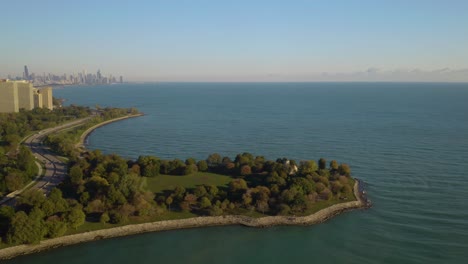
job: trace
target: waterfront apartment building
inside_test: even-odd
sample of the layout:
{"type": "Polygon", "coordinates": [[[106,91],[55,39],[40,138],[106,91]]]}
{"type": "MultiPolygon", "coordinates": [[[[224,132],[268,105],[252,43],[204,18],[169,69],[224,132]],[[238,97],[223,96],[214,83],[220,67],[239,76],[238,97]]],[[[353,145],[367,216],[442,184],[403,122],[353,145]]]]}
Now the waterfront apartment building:
{"type": "Polygon", "coordinates": [[[19,111],[18,92],[15,81],[13,82],[6,80],[0,80],[0,113],[17,112],[19,111]]]}
{"type": "Polygon", "coordinates": [[[53,102],[52,89],[51,87],[48,87],[41,89],[38,91],[42,96],[42,100],[43,102],[41,107],[44,108],[46,108],[50,110],[53,110],[53,102]]]}
{"type": "Polygon", "coordinates": [[[30,82],[26,81],[20,81],[0,80],[0,113],[19,112],[19,109],[31,110],[37,107],[42,108],[46,108],[53,111],[53,101],[52,88],[50,87],[39,89],[34,88],[30,82]]]}
{"type": "Polygon", "coordinates": [[[31,110],[35,107],[34,102],[34,96],[33,98],[34,90],[35,89],[32,84],[32,83],[25,81],[17,81],[16,84],[18,92],[18,104],[20,110],[22,108],[26,110],[31,110]]]}
{"type": "Polygon", "coordinates": [[[40,90],[36,89],[35,88],[34,95],[34,105],[37,106],[42,106],[43,104],[43,98],[42,94],[38,92],[40,90]]]}

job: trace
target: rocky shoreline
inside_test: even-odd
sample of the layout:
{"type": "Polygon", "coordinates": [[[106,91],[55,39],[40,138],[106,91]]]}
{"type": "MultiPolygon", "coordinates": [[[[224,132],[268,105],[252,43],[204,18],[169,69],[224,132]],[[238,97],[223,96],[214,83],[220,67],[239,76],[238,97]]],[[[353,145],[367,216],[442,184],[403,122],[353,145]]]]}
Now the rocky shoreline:
{"type": "Polygon", "coordinates": [[[103,239],[119,237],[144,233],[151,232],[202,227],[230,225],[240,225],[260,228],[281,225],[309,225],[321,223],[340,213],[354,209],[367,208],[371,206],[360,186],[362,186],[357,179],[354,188],[354,193],[358,200],[333,205],[308,216],[270,216],[259,218],[253,218],[246,216],[236,215],[197,217],[185,219],[160,221],[149,223],[130,225],[88,232],[45,240],[36,245],[22,245],[6,248],[0,250],[0,260],[5,259],[10,259],[22,255],[30,254],[54,248],[92,241],[103,239]]]}
{"type": "Polygon", "coordinates": [[[96,129],[103,126],[107,125],[111,123],[130,118],[143,116],[145,114],[141,113],[137,113],[139,114],[133,114],[108,120],[95,125],[89,128],[85,131],[82,134],[78,142],[75,146],[77,148],[84,148],[86,138],[96,129]]]}

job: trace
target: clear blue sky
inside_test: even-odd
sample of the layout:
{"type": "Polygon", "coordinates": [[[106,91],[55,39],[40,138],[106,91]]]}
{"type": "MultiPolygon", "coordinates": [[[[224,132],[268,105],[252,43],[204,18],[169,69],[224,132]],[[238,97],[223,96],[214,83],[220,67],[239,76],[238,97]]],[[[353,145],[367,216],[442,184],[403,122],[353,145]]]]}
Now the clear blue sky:
{"type": "Polygon", "coordinates": [[[468,1],[395,0],[389,1],[370,0],[314,1],[242,1],[173,0],[161,1],[122,1],[4,0],[1,4],[0,78],[8,74],[21,75],[25,63],[35,73],[50,72],[60,74],[82,71],[95,72],[98,68],[105,74],[124,75],[128,80],[159,81],[243,81],[340,80],[366,78],[381,80],[406,77],[424,80],[434,72],[449,80],[463,80],[468,71],[468,1]]]}

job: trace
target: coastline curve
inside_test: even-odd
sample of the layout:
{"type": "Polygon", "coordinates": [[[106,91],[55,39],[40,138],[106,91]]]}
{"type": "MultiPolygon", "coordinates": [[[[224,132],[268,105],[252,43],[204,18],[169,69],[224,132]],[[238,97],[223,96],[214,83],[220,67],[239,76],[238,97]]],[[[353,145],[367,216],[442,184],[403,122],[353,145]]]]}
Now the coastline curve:
{"type": "Polygon", "coordinates": [[[22,255],[25,255],[60,247],[98,240],[140,234],[144,233],[182,229],[216,226],[239,225],[251,227],[262,228],[281,225],[309,225],[321,223],[340,213],[351,210],[370,207],[370,203],[360,189],[360,184],[357,178],[353,190],[357,200],[333,205],[307,216],[269,216],[258,218],[252,218],[247,216],[235,215],[213,216],[205,216],[174,220],[168,220],[137,224],[98,230],[66,236],[44,240],[35,245],[20,245],[7,248],[0,250],[0,260],[9,259],[22,255]]]}
{"type": "Polygon", "coordinates": [[[85,142],[86,140],[93,131],[100,127],[119,121],[126,119],[143,116],[145,114],[141,113],[137,113],[139,114],[133,114],[104,121],[97,124],[89,128],[85,131],[82,134],[78,142],[75,146],[78,149],[84,149],[85,147],[85,142]]]}

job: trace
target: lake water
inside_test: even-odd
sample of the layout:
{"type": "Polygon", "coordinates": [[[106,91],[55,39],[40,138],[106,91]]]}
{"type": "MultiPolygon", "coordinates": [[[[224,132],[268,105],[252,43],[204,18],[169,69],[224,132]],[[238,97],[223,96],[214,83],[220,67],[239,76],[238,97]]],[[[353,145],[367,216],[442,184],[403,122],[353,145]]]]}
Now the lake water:
{"type": "Polygon", "coordinates": [[[325,158],[351,164],[353,175],[365,181],[367,190],[374,205],[371,209],[345,213],[323,224],[303,227],[278,227],[263,229],[240,227],[219,227],[161,232],[95,242],[63,248],[11,260],[6,263],[266,263],[468,263],[468,84],[419,83],[159,83],[155,84],[129,84],[87,87],[69,87],[54,90],[54,96],[67,99],[69,103],[93,106],[137,107],[145,116],[114,123],[96,130],[89,138],[89,148],[133,158],[139,155],[154,155],[164,158],[188,158],[204,159],[211,153],[216,152],[233,157],[236,153],[249,152],[272,159],[286,157],[298,160],[325,158]]]}

